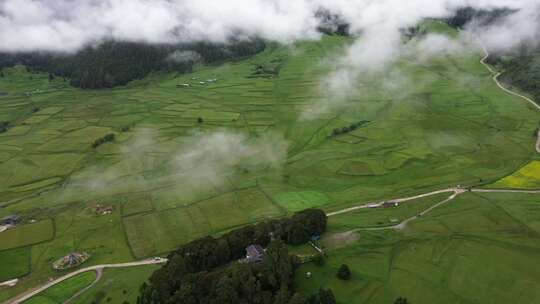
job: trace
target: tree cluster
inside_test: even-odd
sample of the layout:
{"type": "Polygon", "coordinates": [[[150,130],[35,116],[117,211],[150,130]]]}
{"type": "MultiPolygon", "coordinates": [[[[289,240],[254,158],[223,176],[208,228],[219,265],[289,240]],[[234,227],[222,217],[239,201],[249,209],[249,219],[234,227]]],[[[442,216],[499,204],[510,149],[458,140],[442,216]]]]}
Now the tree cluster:
{"type": "Polygon", "coordinates": [[[283,60],[280,58],[274,58],[268,62],[260,63],[254,65],[253,73],[249,76],[247,77],[250,78],[272,78],[279,75],[281,69],[283,65],[283,60]]]}
{"type": "Polygon", "coordinates": [[[292,294],[291,273],[296,261],[283,252],[282,243],[299,244],[307,242],[312,235],[321,234],[325,231],[327,218],[323,211],[316,209],[308,209],[297,213],[289,218],[274,220],[246,226],[231,231],[217,238],[210,236],[196,240],[182,246],[168,256],[169,261],[162,267],[153,273],[148,283],[143,286],[139,303],[143,304],[154,303],[274,303],[265,302],[269,295],[282,293],[287,295],[287,301],[292,294]],[[251,281],[249,289],[255,291],[259,290],[261,302],[248,300],[247,302],[213,302],[205,296],[213,297],[210,291],[215,290],[219,287],[228,288],[233,286],[237,296],[243,299],[253,299],[254,295],[246,295],[239,286],[251,281]],[[245,256],[245,248],[252,244],[257,244],[268,248],[261,267],[269,266],[272,271],[258,269],[259,265],[241,264],[226,268],[226,272],[214,270],[235,261],[245,256]],[[259,281],[259,276],[265,277],[264,281],[259,281]],[[237,278],[242,278],[239,283],[235,282],[237,278]],[[176,297],[174,301],[169,302],[172,297],[176,297]],[[291,265],[286,266],[285,260],[291,265]],[[276,255],[269,254],[276,251],[276,255]]]}
{"type": "Polygon", "coordinates": [[[516,11],[506,8],[500,8],[487,10],[483,9],[479,10],[472,7],[465,7],[458,9],[454,15],[446,20],[447,23],[452,26],[458,28],[463,28],[470,22],[474,20],[480,25],[488,25],[498,21],[501,18],[507,16],[516,11]]]}
{"type": "Polygon", "coordinates": [[[347,126],[340,128],[334,128],[332,132],[331,136],[337,136],[339,135],[348,133],[355,130],[360,127],[369,122],[369,121],[364,120],[356,123],[353,123],[348,126],[347,126]]]}
{"type": "Polygon", "coordinates": [[[8,121],[0,121],[0,133],[3,133],[7,131],[10,124],[10,122],[8,121]]]}
{"type": "Polygon", "coordinates": [[[337,273],[337,277],[342,280],[350,280],[351,276],[351,273],[349,268],[348,265],[344,264],[342,264],[339,269],[337,273]]]}
{"type": "Polygon", "coordinates": [[[329,35],[336,34],[336,35],[347,36],[349,35],[350,28],[350,24],[345,21],[341,16],[330,11],[326,9],[320,8],[315,14],[316,19],[318,19],[319,23],[317,30],[322,33],[329,35]]]}
{"type": "Polygon", "coordinates": [[[114,141],[115,139],[115,134],[113,133],[109,133],[104,136],[95,140],[92,144],[92,148],[96,148],[105,143],[114,141]]]}
{"type": "Polygon", "coordinates": [[[70,78],[70,82],[74,86],[86,89],[110,88],[115,86],[124,85],[133,80],[142,78],[154,71],[164,71],[191,72],[196,59],[175,60],[170,57],[176,52],[189,51],[198,54],[197,58],[206,63],[212,63],[218,61],[242,57],[254,54],[263,50],[265,45],[261,40],[253,39],[242,41],[235,41],[225,44],[215,44],[202,42],[187,44],[147,44],[134,42],[106,41],[96,46],[88,46],[73,54],[65,54],[38,52],[9,54],[0,53],[0,69],[18,64],[22,64],[35,71],[48,72],[51,81],[57,76],[70,78]]]}
{"type": "Polygon", "coordinates": [[[408,300],[406,298],[401,297],[397,298],[394,302],[394,304],[409,304],[408,300]]]}
{"type": "Polygon", "coordinates": [[[309,297],[305,297],[300,294],[294,292],[294,274],[296,266],[293,258],[288,253],[287,246],[280,240],[271,242],[268,246],[262,263],[234,263],[226,267],[207,271],[189,272],[189,264],[183,256],[177,255],[168,263],[175,263],[174,271],[168,272],[156,272],[150,279],[148,284],[144,283],[141,288],[137,303],[142,304],[170,303],[197,304],[285,304],[289,303],[306,304],[335,304],[335,299],[331,290],[322,290],[318,293],[309,297]],[[175,282],[173,288],[165,283],[175,282]],[[169,288],[156,288],[156,286],[163,287],[169,288]]]}

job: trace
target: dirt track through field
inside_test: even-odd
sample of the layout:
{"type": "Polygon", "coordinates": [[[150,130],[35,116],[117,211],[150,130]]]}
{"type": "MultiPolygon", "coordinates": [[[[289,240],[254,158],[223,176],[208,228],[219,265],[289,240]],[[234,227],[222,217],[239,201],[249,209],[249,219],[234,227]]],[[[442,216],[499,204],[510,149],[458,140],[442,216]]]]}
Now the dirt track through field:
{"type": "MultiPolygon", "coordinates": [[[[121,268],[139,266],[144,265],[148,265],[159,264],[167,262],[167,259],[163,258],[157,259],[150,259],[139,261],[125,263],[113,264],[108,264],[96,265],[83,268],[67,274],[44,284],[28,291],[6,302],[10,304],[17,304],[22,303],[27,300],[36,295],[53,286],[71,278],[79,274],[90,271],[96,271],[97,273],[96,280],[89,286],[93,286],[101,277],[100,273],[106,268],[121,268]]],[[[80,291],[81,293],[87,289],[88,287],[80,291]]],[[[72,300],[75,297],[71,297],[68,301],[72,300]]]]}

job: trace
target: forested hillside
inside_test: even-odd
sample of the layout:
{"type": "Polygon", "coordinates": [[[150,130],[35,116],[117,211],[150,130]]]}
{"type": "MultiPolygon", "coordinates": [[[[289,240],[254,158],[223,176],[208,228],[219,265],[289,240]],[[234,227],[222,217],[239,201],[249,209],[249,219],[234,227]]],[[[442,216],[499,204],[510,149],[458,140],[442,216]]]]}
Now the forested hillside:
{"type": "Polygon", "coordinates": [[[165,70],[183,72],[191,71],[193,64],[199,62],[210,63],[227,59],[232,59],[251,55],[262,51],[266,45],[259,39],[224,44],[199,43],[175,45],[153,45],[141,43],[108,41],[104,42],[97,46],[88,46],[74,54],[66,54],[35,52],[14,54],[0,53],[0,68],[22,64],[35,71],[49,72],[51,78],[57,76],[69,78],[72,85],[82,88],[89,89],[108,88],[125,84],[132,80],[143,78],[149,73],[153,71],[165,70]]]}

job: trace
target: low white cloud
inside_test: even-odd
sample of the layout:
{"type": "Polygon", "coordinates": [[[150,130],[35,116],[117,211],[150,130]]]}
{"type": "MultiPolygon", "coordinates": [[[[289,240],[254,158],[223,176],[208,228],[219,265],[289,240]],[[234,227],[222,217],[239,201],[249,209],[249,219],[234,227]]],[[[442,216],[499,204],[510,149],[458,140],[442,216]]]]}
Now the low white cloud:
{"type": "MultiPolygon", "coordinates": [[[[504,29],[510,28],[520,31],[511,38],[521,37],[526,39],[531,37],[530,24],[537,24],[538,4],[536,0],[384,0],[294,0],[231,0],[227,1],[215,0],[94,0],[84,1],[62,0],[1,0],[0,5],[0,51],[28,51],[32,50],[73,51],[86,44],[106,39],[112,39],[158,43],[200,41],[226,42],[231,36],[242,37],[255,36],[286,43],[301,39],[315,39],[321,35],[316,31],[320,23],[315,13],[321,9],[341,15],[342,20],[349,23],[352,33],[366,35],[366,41],[382,40],[376,47],[387,47],[395,44],[396,30],[412,25],[424,18],[449,16],[456,8],[468,5],[477,8],[493,8],[508,7],[522,10],[522,14],[503,25],[504,29]]],[[[384,55],[379,52],[364,51],[368,55],[384,55]]]]}
{"type": "Polygon", "coordinates": [[[178,187],[178,193],[183,195],[200,191],[206,191],[223,185],[244,169],[268,172],[273,169],[278,173],[286,159],[287,142],[281,135],[269,133],[259,137],[250,137],[244,133],[227,130],[220,130],[204,132],[200,131],[195,131],[189,136],[178,138],[174,141],[160,141],[159,132],[151,129],[140,129],[127,142],[119,144],[119,153],[112,164],[100,164],[84,169],[73,176],[66,190],[66,195],[79,191],[89,191],[96,195],[108,195],[130,191],[145,191],[158,187],[171,186],[178,187]]]}

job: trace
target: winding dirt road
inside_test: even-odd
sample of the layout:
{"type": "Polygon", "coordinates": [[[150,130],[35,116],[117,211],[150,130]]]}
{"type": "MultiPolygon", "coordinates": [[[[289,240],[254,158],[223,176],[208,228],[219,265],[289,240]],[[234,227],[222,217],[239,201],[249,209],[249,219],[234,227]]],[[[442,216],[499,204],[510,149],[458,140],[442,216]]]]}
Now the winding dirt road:
{"type": "Polygon", "coordinates": [[[337,211],[333,212],[327,213],[327,216],[333,216],[341,214],[346,213],[360,209],[371,208],[376,208],[381,207],[383,203],[388,202],[394,202],[399,203],[417,199],[431,196],[443,193],[460,191],[463,189],[455,187],[457,188],[450,188],[439,190],[434,191],[409,197],[393,199],[376,202],[364,203],[365,204],[355,206],[337,211]]]}
{"type": "MultiPolygon", "coordinates": [[[[101,272],[106,268],[121,268],[139,266],[144,265],[161,264],[167,262],[167,258],[160,258],[158,259],[149,259],[140,261],[124,263],[112,264],[107,264],[97,265],[91,266],[77,270],[55,279],[47,283],[36,288],[30,290],[6,302],[10,304],[18,304],[23,302],[45,290],[55,285],[84,272],[93,271],[97,271],[97,278],[102,278],[101,277],[101,272]]],[[[99,280],[97,279],[89,286],[94,285],[99,280]]],[[[87,289],[87,287],[79,292],[81,292],[87,289]]],[[[74,298],[72,298],[67,301],[69,301],[74,298]]]]}
{"type": "Polygon", "coordinates": [[[531,99],[530,98],[515,92],[508,89],[501,84],[498,79],[499,77],[502,73],[495,70],[488,64],[485,62],[490,55],[486,48],[483,45],[481,46],[485,54],[485,55],[480,61],[493,75],[492,79],[496,83],[498,87],[507,93],[524,99],[531,104],[537,109],[540,110],[540,105],[535,102],[531,99]]]}
{"type": "Polygon", "coordinates": [[[64,304],[68,304],[70,303],[77,298],[82,294],[93,287],[93,286],[97,284],[101,278],[103,274],[103,269],[101,268],[96,270],[96,277],[94,281],[89,285],[86,287],[82,289],[77,292],[67,300],[62,303],[64,304]]]}
{"type": "MultiPolygon", "coordinates": [[[[437,208],[451,201],[460,195],[467,192],[486,193],[513,193],[536,194],[540,194],[540,190],[531,190],[509,189],[467,189],[456,187],[457,188],[444,189],[423,194],[412,197],[409,197],[400,199],[388,200],[391,202],[405,202],[419,198],[431,196],[437,194],[449,192],[454,192],[449,197],[444,200],[433,205],[414,216],[411,217],[404,220],[398,224],[390,226],[359,228],[350,231],[362,231],[387,230],[392,229],[401,230],[405,228],[410,222],[422,217],[437,208]]],[[[327,214],[328,216],[332,216],[354,211],[359,209],[370,208],[366,206],[376,206],[380,207],[382,203],[370,204],[364,204],[339,211],[327,214]]]]}
{"type": "MultiPolygon", "coordinates": [[[[480,61],[493,75],[492,79],[495,82],[498,87],[509,94],[522,98],[528,102],[532,105],[537,109],[540,110],[540,105],[535,102],[530,98],[510,90],[505,87],[500,83],[498,79],[499,77],[502,73],[494,70],[490,65],[485,62],[489,56],[489,53],[486,48],[483,45],[481,46],[485,54],[485,55],[480,61]]],[[[540,130],[539,128],[537,135],[537,140],[536,145],[535,147],[537,152],[540,153],[540,130]]]]}

